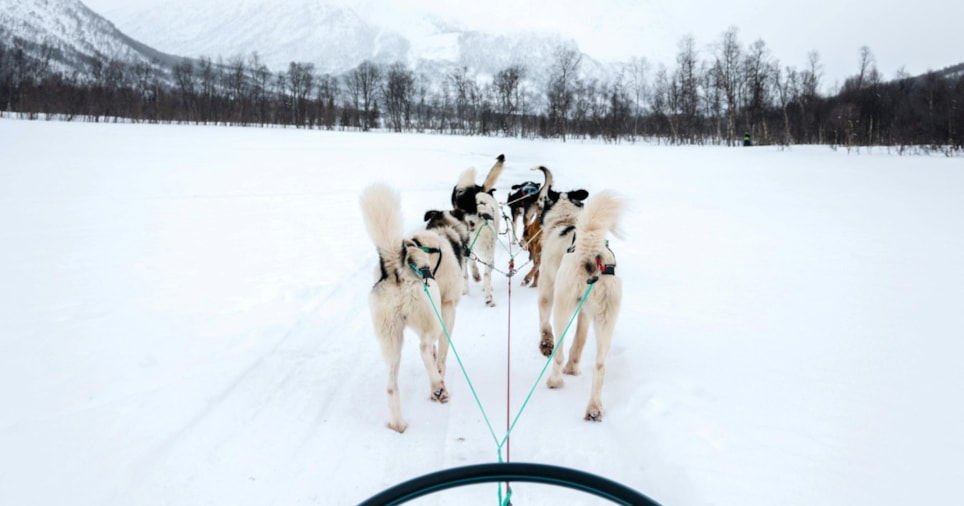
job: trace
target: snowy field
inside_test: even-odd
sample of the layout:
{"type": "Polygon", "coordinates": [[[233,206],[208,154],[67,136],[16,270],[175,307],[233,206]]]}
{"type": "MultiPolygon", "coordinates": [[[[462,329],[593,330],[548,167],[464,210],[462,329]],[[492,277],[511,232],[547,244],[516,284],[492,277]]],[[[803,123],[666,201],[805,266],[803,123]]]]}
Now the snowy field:
{"type": "MultiPolygon", "coordinates": [[[[410,425],[403,435],[387,429],[386,372],[370,323],[367,300],[377,255],[362,225],[357,196],[371,182],[384,181],[400,189],[408,229],[417,228],[425,209],[445,208],[458,173],[473,165],[484,175],[500,152],[508,157],[497,195],[503,202],[510,184],[538,178],[529,168],[540,163],[554,170],[558,189],[617,190],[632,202],[623,224],[625,239],[612,241],[626,289],[603,394],[607,415],[601,424],[582,421],[591,383],[590,367],[556,391],[539,383],[510,440],[510,461],[547,463],[580,469],[632,486],[665,505],[799,505],[960,504],[964,469],[964,169],[961,159],[890,155],[881,149],[848,154],[823,147],[737,148],[586,144],[490,138],[243,128],[0,121],[0,505],[350,505],[404,480],[436,470],[498,460],[495,443],[452,356],[446,378],[452,401],[433,404],[413,334],[406,338],[400,380],[403,412],[410,425]]],[[[509,412],[514,416],[545,362],[537,348],[536,291],[495,276],[496,308],[485,308],[478,283],[460,305],[452,338],[500,438],[509,412]]],[[[598,499],[565,488],[515,484],[515,505],[600,504],[598,499]]],[[[497,504],[497,486],[491,483],[434,494],[412,504],[497,504]]],[[[512,251],[507,243],[497,258],[503,269],[512,251]]],[[[591,335],[586,360],[595,356],[591,335]]]]}

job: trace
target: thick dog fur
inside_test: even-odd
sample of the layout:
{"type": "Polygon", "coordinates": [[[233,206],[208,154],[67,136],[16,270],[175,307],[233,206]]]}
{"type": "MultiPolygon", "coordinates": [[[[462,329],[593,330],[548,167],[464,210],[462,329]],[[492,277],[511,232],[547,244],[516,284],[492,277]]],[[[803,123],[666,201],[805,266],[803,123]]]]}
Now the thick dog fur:
{"type": "Polygon", "coordinates": [[[605,376],[605,361],[611,346],[612,338],[622,299],[622,280],[615,275],[616,259],[607,242],[607,233],[612,233],[618,237],[617,223],[626,205],[610,191],[604,191],[591,198],[576,222],[575,240],[562,259],[555,276],[554,301],[552,311],[554,329],[562,333],[575,312],[579,310],[577,329],[570,348],[568,361],[563,369],[564,354],[562,349],[558,350],[554,358],[553,370],[547,382],[549,387],[556,388],[563,386],[562,373],[576,375],[580,373],[579,366],[589,324],[593,326],[597,347],[591,394],[584,418],[589,421],[601,421],[603,414],[601,394],[605,376]],[[591,289],[587,297],[582,301],[588,287],[591,282],[591,289]]]}
{"type": "Polygon", "coordinates": [[[552,173],[548,168],[540,166],[531,170],[542,170],[546,179],[540,191],[540,198],[543,202],[541,256],[538,299],[540,335],[539,347],[544,356],[549,357],[555,344],[555,337],[550,323],[557,273],[563,257],[572,243],[577,219],[583,207],[583,202],[588,196],[588,191],[580,189],[568,192],[558,192],[552,189],[552,173]]]}
{"type": "Polygon", "coordinates": [[[542,236],[543,227],[540,220],[537,216],[526,223],[523,232],[522,244],[524,249],[528,252],[530,260],[532,261],[532,266],[521,283],[522,286],[538,287],[539,275],[541,268],[542,236]]]}
{"type": "Polygon", "coordinates": [[[464,220],[469,230],[471,251],[469,253],[485,266],[484,273],[480,275],[479,267],[471,258],[463,272],[463,294],[467,294],[469,290],[468,274],[471,268],[473,279],[482,281],[485,304],[491,307],[495,305],[492,289],[491,278],[495,257],[495,249],[500,229],[498,201],[494,198],[495,184],[504,167],[505,155],[499,155],[495,164],[490,170],[483,185],[475,184],[476,172],[474,168],[466,169],[460,176],[452,192],[452,208],[464,212],[464,220]]]}
{"type": "Polygon", "coordinates": [[[437,307],[446,328],[450,333],[454,325],[456,306],[461,296],[461,262],[451,241],[459,242],[458,234],[450,231],[422,230],[403,236],[400,199],[394,189],[382,184],[367,187],[359,199],[366,228],[378,252],[379,264],[375,270],[375,281],[369,299],[372,322],[388,371],[387,393],[390,416],[388,427],[402,433],[408,427],[401,414],[398,383],[398,375],[405,329],[410,328],[419,336],[421,356],[430,380],[430,399],[445,403],[448,399],[448,393],[444,383],[445,365],[449,345],[435,311],[437,307]]]}

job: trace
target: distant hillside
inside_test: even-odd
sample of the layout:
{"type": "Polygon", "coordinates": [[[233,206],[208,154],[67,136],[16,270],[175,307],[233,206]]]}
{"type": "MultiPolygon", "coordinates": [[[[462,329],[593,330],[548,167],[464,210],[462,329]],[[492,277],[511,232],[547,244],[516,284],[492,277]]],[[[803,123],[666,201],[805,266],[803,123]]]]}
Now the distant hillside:
{"type": "Polygon", "coordinates": [[[129,65],[142,64],[170,67],[182,58],[163,53],[135,40],[121,32],[111,23],[88,8],[80,0],[0,0],[0,35],[8,48],[21,50],[40,64],[48,66],[48,70],[82,78],[113,60],[129,65]]]}
{"type": "MultiPolygon", "coordinates": [[[[531,79],[541,83],[540,76],[546,75],[554,51],[560,46],[580,52],[575,40],[555,33],[529,32],[509,34],[496,34],[466,29],[457,23],[429,13],[406,11],[395,18],[327,0],[288,0],[269,10],[261,0],[157,0],[153,2],[140,2],[109,12],[110,17],[127,33],[165,51],[192,57],[249,57],[254,51],[272,71],[285,71],[291,62],[312,63],[318,72],[338,75],[356,67],[365,60],[385,64],[401,61],[416,71],[466,67],[481,75],[492,75],[514,64],[526,65],[531,79]]],[[[603,77],[609,74],[610,68],[583,55],[582,71],[587,75],[603,77]]]]}

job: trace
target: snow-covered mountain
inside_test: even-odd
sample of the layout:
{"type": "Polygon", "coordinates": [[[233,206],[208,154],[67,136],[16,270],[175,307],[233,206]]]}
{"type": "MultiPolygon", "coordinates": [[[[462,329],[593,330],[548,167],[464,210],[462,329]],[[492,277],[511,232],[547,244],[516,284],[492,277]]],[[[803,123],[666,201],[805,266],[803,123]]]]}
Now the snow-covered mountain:
{"type": "MultiPolygon", "coordinates": [[[[559,48],[580,51],[574,39],[552,32],[486,32],[468,29],[456,21],[422,10],[381,5],[377,9],[363,1],[340,5],[338,0],[293,0],[280,3],[262,0],[153,0],[96,13],[79,0],[0,0],[0,34],[9,47],[15,42],[39,60],[48,54],[52,71],[89,78],[95,65],[115,60],[128,65],[144,63],[166,67],[186,58],[208,57],[216,61],[241,57],[247,60],[254,54],[273,71],[286,71],[290,62],[313,63],[317,72],[339,75],[367,60],[383,64],[403,62],[411,68],[435,77],[465,66],[471,75],[490,76],[512,65],[523,65],[530,85],[541,89],[550,73],[554,54],[559,48]]],[[[583,54],[581,69],[586,76],[602,77],[609,75],[608,67],[583,54]]]]}
{"type": "Polygon", "coordinates": [[[48,60],[49,70],[70,75],[76,71],[81,75],[88,75],[94,62],[102,64],[115,60],[128,64],[143,63],[154,65],[170,66],[181,58],[160,52],[122,33],[110,22],[90,9],[79,0],[0,0],[0,34],[8,48],[21,47],[28,55],[48,60]]]}
{"type": "MultiPolygon", "coordinates": [[[[559,46],[579,51],[576,42],[559,34],[542,32],[489,33],[466,28],[457,22],[426,11],[380,3],[378,7],[366,2],[339,3],[335,0],[293,0],[282,2],[259,0],[155,0],[151,2],[140,2],[105,12],[122,30],[160,50],[191,57],[249,58],[253,52],[273,71],[286,70],[290,62],[310,62],[321,73],[340,74],[367,60],[379,63],[404,62],[414,69],[435,69],[464,66],[481,75],[491,75],[513,64],[525,64],[531,78],[546,74],[554,52],[559,46]]],[[[593,75],[603,72],[604,66],[584,55],[582,68],[593,75]]]]}

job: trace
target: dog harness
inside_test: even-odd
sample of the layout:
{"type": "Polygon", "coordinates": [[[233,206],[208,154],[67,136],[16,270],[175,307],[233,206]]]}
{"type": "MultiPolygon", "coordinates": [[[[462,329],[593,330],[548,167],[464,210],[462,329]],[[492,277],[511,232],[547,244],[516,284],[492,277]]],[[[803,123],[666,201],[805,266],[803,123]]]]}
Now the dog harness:
{"type": "Polygon", "coordinates": [[[417,273],[420,277],[428,279],[433,279],[439,268],[442,260],[442,251],[438,248],[431,248],[423,246],[417,239],[413,238],[412,241],[421,251],[428,253],[438,253],[439,256],[434,269],[430,271],[426,268],[418,268],[413,262],[409,262],[410,268],[417,273]]]}
{"type": "MultiPolygon", "coordinates": [[[[601,275],[615,275],[615,269],[616,265],[615,263],[607,264],[602,263],[601,256],[597,255],[595,259],[596,267],[601,275]]],[[[571,246],[567,249],[567,253],[575,253],[575,247],[576,235],[574,232],[573,234],[571,246]]],[[[609,241],[605,240],[605,247],[615,259],[615,255],[609,246],[609,241]]],[[[592,276],[587,281],[588,284],[593,284],[598,280],[598,276],[592,276]]],[[[568,226],[567,228],[561,235],[565,235],[569,230],[568,226]]]]}

